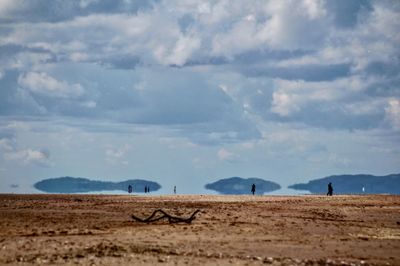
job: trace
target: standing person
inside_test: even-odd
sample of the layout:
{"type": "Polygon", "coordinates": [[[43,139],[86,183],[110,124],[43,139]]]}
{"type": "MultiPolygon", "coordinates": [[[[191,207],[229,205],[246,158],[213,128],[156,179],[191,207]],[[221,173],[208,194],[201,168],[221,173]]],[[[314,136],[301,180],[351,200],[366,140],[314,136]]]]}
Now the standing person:
{"type": "Polygon", "coordinates": [[[144,192],[147,193],[147,186],[144,187],[144,192]]]}
{"type": "Polygon", "coordinates": [[[132,193],[132,186],[130,184],[128,187],[128,193],[132,193]]]}
{"type": "Polygon", "coordinates": [[[256,188],[255,184],[252,184],[252,186],[251,191],[254,196],[256,188]]]}
{"type": "Polygon", "coordinates": [[[176,194],[176,186],[174,186],[174,194],[176,194]]]}
{"type": "Polygon", "coordinates": [[[331,181],[330,183],[329,181],[328,188],[327,196],[332,196],[333,194],[333,189],[331,181]]]}

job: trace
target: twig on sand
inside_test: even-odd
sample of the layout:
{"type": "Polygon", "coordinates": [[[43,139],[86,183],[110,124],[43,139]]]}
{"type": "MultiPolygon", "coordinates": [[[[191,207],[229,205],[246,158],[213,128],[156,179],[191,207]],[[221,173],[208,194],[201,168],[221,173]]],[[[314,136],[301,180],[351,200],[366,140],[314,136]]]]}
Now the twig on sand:
{"type": "Polygon", "coordinates": [[[170,224],[171,223],[178,223],[182,222],[190,224],[195,218],[195,215],[201,210],[197,209],[189,218],[184,218],[170,215],[161,209],[157,209],[148,217],[144,219],[142,219],[134,215],[131,216],[133,219],[139,222],[148,223],[155,222],[164,218],[167,218],[170,224]],[[156,214],[159,212],[163,214],[164,215],[157,217],[156,218],[156,214]]]}

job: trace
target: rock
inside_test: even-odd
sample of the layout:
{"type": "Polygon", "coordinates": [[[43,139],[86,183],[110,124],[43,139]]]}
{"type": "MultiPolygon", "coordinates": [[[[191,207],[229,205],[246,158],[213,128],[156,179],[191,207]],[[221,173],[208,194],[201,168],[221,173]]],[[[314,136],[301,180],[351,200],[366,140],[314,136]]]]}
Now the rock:
{"type": "Polygon", "coordinates": [[[268,257],[264,259],[263,262],[266,263],[271,263],[275,260],[271,257],[268,257]]]}

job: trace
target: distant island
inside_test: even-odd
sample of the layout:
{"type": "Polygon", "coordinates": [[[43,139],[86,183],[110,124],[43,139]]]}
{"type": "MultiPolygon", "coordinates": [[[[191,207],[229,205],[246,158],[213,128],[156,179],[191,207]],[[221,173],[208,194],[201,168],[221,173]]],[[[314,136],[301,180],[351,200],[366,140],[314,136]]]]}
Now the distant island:
{"type": "Polygon", "coordinates": [[[327,186],[329,182],[332,182],[334,190],[334,194],[400,194],[400,174],[394,174],[383,176],[379,176],[360,174],[358,175],[335,175],[313,180],[307,183],[290,185],[289,188],[299,190],[306,190],[314,194],[326,194],[327,190],[327,186]]]}
{"type": "Polygon", "coordinates": [[[128,180],[120,182],[101,181],[91,180],[87,178],[77,177],[71,177],[67,176],[65,177],[61,177],[45,179],[34,184],[35,188],[41,191],[49,193],[83,193],[90,192],[111,191],[116,190],[123,191],[127,191],[129,185],[133,186],[133,193],[144,193],[144,187],[146,186],[150,188],[150,192],[159,190],[162,187],[156,182],[139,179],[128,180]]]}
{"type": "Polygon", "coordinates": [[[221,194],[251,194],[251,188],[252,184],[256,184],[256,194],[262,195],[262,194],[280,189],[281,187],[279,184],[269,181],[254,177],[245,179],[240,177],[229,177],[231,178],[222,179],[212,183],[204,185],[206,189],[217,191],[221,194]]]}

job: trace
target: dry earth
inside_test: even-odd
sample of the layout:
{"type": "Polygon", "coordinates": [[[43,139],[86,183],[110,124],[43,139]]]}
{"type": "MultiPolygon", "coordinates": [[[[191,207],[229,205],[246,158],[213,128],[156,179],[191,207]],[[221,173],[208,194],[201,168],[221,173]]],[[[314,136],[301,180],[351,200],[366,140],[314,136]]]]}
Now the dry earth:
{"type": "Polygon", "coordinates": [[[400,196],[373,195],[369,196],[207,196],[197,195],[159,196],[61,195],[4,195],[0,196],[0,264],[40,264],[125,265],[129,264],[196,265],[336,265],[400,265],[400,196]],[[133,221],[129,215],[134,214],[144,218],[160,207],[172,215],[187,217],[196,209],[202,210],[191,224],[169,224],[167,220],[146,224],[133,221]]]}

